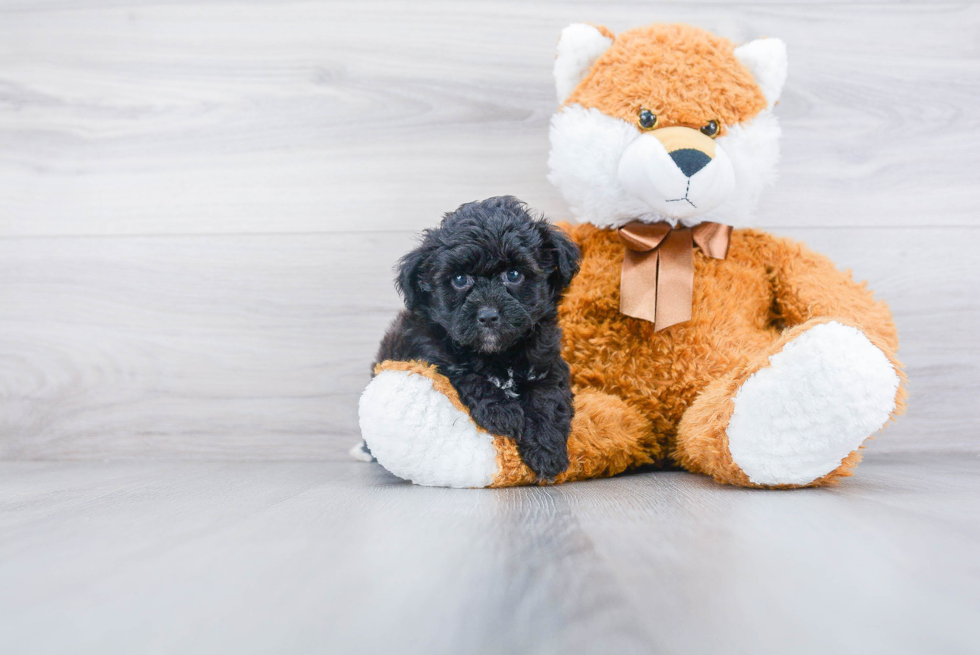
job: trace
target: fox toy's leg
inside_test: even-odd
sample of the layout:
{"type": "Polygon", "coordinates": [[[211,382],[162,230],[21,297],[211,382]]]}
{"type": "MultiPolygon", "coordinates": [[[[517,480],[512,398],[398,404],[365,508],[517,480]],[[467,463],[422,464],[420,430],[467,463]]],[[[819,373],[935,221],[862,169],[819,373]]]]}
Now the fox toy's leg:
{"type": "Polygon", "coordinates": [[[362,395],[359,408],[362,435],[379,463],[392,473],[420,485],[456,487],[500,487],[575,480],[612,475],[659,458],[662,454],[658,443],[654,441],[648,421],[618,398],[589,391],[576,394],[575,415],[568,444],[570,467],[553,481],[539,481],[523,463],[512,440],[488,434],[474,423],[449,382],[429,365],[413,362],[384,362],[362,395]]]}
{"type": "Polygon", "coordinates": [[[359,404],[359,419],[362,436],[378,462],[396,476],[424,486],[469,487],[487,487],[493,483],[498,469],[494,438],[477,427],[466,412],[448,381],[429,365],[413,362],[383,362],[362,394],[359,404]]]}
{"type": "Polygon", "coordinates": [[[717,482],[754,487],[821,486],[848,475],[860,460],[859,446],[902,409],[904,392],[901,368],[886,344],[870,338],[856,328],[831,319],[814,319],[787,331],[773,347],[749,364],[710,384],[686,412],[680,424],[674,459],[690,471],[712,475],[717,482]]]}

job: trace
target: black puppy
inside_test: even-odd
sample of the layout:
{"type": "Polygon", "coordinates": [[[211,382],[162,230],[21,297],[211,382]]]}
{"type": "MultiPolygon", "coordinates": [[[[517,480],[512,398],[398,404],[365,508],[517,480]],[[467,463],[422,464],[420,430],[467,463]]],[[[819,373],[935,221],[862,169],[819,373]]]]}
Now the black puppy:
{"type": "Polygon", "coordinates": [[[522,202],[508,195],[466,204],[446,215],[438,228],[425,231],[420,246],[399,261],[397,283],[407,309],[396,318],[381,343],[377,360],[420,360],[432,364],[451,381],[476,423],[489,432],[514,438],[523,461],[541,478],[553,478],[568,467],[567,439],[573,414],[569,367],[560,356],[561,332],[557,322],[557,303],[579,268],[579,250],[562,232],[545,221],[531,216],[522,202]]]}

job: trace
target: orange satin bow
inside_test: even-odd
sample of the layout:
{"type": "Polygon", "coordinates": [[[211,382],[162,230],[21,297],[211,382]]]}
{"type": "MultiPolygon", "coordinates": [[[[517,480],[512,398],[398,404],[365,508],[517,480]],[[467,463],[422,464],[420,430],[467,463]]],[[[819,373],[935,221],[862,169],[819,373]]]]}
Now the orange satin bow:
{"type": "Polygon", "coordinates": [[[621,287],[620,312],[626,315],[653,322],[657,331],[691,319],[692,311],[694,269],[693,262],[693,250],[695,243],[709,258],[726,259],[733,227],[708,221],[691,228],[681,227],[673,228],[666,222],[647,224],[635,221],[619,229],[619,237],[626,248],[621,275],[621,287]]]}

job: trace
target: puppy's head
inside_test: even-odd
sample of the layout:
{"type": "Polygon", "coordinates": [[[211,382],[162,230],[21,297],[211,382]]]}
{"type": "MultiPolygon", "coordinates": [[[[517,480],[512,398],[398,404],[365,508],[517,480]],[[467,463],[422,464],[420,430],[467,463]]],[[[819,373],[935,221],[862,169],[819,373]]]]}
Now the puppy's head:
{"type": "Polygon", "coordinates": [[[531,216],[524,204],[515,198],[507,196],[462,205],[456,211],[446,214],[439,227],[425,232],[419,246],[399,261],[397,284],[407,307],[442,327],[455,343],[486,353],[503,351],[526,336],[542,319],[554,315],[558,301],[578,269],[579,249],[559,230],[542,219],[531,216]]]}

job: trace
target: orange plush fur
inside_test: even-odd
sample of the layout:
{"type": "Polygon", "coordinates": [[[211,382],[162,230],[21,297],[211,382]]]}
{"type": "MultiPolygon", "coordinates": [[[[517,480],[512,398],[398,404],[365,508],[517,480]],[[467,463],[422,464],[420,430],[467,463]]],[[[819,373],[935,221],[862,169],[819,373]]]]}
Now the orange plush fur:
{"type": "MultiPolygon", "coordinates": [[[[786,343],[814,325],[832,320],[859,328],[900,367],[892,354],[897,348],[897,332],[885,302],[876,301],[865,285],[855,283],[848,273],[838,271],[826,257],[813,253],[800,244],[753,230],[734,230],[728,257],[724,260],[712,259],[695,250],[695,284],[691,320],[656,333],[651,323],[623,315],[618,310],[619,287],[623,248],[615,232],[583,224],[569,230],[583,251],[583,266],[561,304],[560,317],[565,340],[564,355],[572,370],[575,390],[601,390],[619,397],[649,420],[666,460],[695,472],[710,474],[719,482],[755,487],[731,460],[724,431],[732,412],[734,391],[753,373],[767,365],[769,356],[780,351],[786,343]]],[[[825,484],[848,474],[859,459],[856,452],[834,471],[808,486],[825,484]]],[[[904,391],[900,391],[895,415],[904,408],[904,391]]],[[[646,464],[649,459],[639,459],[634,465],[646,464]]]]}
{"type": "MultiPolygon", "coordinates": [[[[633,123],[641,109],[648,109],[658,116],[657,127],[684,126],[697,129],[714,119],[722,126],[746,121],[766,107],[766,101],[750,73],[733,55],[734,46],[730,41],[684,25],[653,25],[632,30],[615,37],[614,44],[594,65],[592,70],[566,100],[566,104],[576,104],[597,109],[610,116],[633,123]]],[[[602,33],[612,39],[611,33],[600,27],[602,33]]]]}

